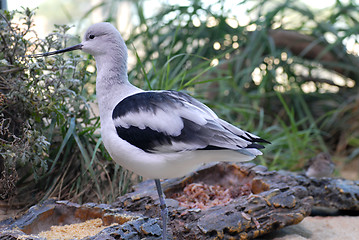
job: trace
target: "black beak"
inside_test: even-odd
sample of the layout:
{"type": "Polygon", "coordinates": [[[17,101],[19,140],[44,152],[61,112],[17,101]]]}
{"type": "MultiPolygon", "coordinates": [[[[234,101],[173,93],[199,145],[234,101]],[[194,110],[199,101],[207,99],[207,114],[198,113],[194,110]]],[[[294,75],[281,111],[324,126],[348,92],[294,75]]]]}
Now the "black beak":
{"type": "Polygon", "coordinates": [[[78,44],[70,47],[55,51],[51,52],[48,52],[40,54],[29,55],[29,57],[35,57],[48,56],[66,52],[76,50],[81,50],[83,46],[82,44],[78,44]]]}

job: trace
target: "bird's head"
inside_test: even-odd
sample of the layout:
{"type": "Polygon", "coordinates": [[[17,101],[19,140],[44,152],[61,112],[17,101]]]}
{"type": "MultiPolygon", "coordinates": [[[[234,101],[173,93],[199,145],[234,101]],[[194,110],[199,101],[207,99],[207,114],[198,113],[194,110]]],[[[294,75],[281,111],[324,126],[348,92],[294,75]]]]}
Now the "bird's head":
{"type": "Polygon", "coordinates": [[[123,58],[127,59],[127,48],[124,41],[121,36],[117,29],[111,24],[106,22],[102,22],[100,23],[96,23],[89,27],[84,36],[83,41],[79,44],[63,49],[55,51],[32,55],[33,57],[48,56],[66,52],[76,50],[81,50],[92,55],[96,58],[97,56],[106,55],[119,55],[123,58]]]}
{"type": "Polygon", "coordinates": [[[81,50],[92,55],[96,57],[100,55],[110,55],[115,52],[116,53],[127,54],[127,48],[120,34],[116,28],[112,24],[105,22],[100,22],[102,23],[97,23],[89,27],[84,36],[83,40],[81,44],[82,45],[81,50]]]}

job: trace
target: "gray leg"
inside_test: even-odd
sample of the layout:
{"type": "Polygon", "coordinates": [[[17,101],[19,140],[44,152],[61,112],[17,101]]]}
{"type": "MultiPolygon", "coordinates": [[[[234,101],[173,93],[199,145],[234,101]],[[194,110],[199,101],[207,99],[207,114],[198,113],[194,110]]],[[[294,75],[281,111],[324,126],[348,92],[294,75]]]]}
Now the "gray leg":
{"type": "Polygon", "coordinates": [[[166,232],[167,226],[168,210],[165,202],[164,195],[161,185],[160,181],[159,179],[155,179],[156,186],[159,197],[160,203],[161,213],[163,225],[163,232],[162,236],[163,240],[165,240],[167,239],[166,234],[167,236],[167,230],[166,232]]]}

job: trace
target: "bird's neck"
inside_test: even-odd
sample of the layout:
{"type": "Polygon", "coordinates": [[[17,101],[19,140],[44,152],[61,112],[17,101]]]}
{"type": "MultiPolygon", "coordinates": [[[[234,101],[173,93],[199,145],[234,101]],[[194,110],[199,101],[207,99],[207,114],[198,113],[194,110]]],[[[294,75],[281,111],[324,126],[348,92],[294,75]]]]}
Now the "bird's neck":
{"type": "Polygon", "coordinates": [[[112,112],[115,106],[122,100],[126,97],[135,93],[142,91],[142,90],[132,85],[128,80],[127,69],[127,65],[125,61],[116,61],[117,59],[108,59],[112,56],[104,56],[104,58],[100,57],[95,57],[97,68],[96,93],[99,106],[101,121],[103,121],[106,119],[112,119],[112,112]]]}
{"type": "MultiPolygon", "coordinates": [[[[116,80],[112,84],[118,84],[123,82],[127,82],[128,81],[127,72],[127,61],[126,59],[122,59],[121,55],[101,55],[95,57],[97,72],[98,76],[106,76],[106,78],[116,80]]],[[[107,84],[111,84],[112,83],[111,82],[107,82],[107,84]]]]}

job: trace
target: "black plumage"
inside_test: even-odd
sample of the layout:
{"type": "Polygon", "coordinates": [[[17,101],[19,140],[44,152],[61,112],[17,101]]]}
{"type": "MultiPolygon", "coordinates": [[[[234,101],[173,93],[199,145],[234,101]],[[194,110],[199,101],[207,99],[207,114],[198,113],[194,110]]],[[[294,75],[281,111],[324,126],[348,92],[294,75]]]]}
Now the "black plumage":
{"type": "Polygon", "coordinates": [[[187,150],[209,150],[230,149],[234,150],[254,148],[258,149],[265,148],[257,142],[268,142],[260,138],[255,137],[244,131],[241,136],[231,131],[217,122],[213,112],[193,98],[184,93],[173,91],[151,91],[149,92],[143,92],[132,95],[119,102],[113,111],[112,117],[115,122],[118,119],[123,119],[129,114],[133,114],[137,121],[135,122],[141,122],[142,126],[136,126],[129,124],[115,124],[116,132],[120,138],[141,149],[147,152],[155,152],[160,150],[167,152],[175,152],[187,150]],[[154,121],[162,121],[155,115],[161,111],[173,114],[180,119],[181,126],[181,130],[176,134],[170,132],[172,122],[163,122],[160,129],[153,129],[145,124],[154,121]],[[202,120],[199,115],[204,112],[209,115],[203,124],[198,123],[197,117],[202,120]],[[191,116],[181,115],[181,110],[189,109],[195,113],[191,116]],[[141,113],[147,113],[146,117],[151,116],[152,119],[140,119],[141,113]],[[178,145],[182,144],[180,148],[174,145],[178,145]]]}

